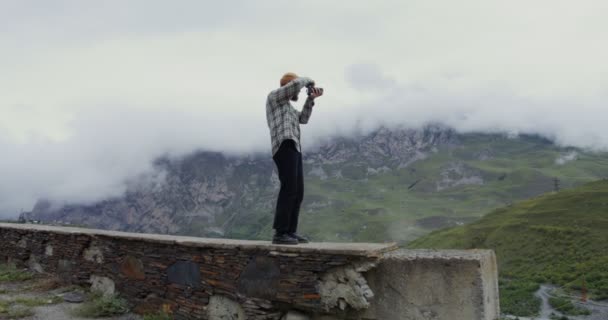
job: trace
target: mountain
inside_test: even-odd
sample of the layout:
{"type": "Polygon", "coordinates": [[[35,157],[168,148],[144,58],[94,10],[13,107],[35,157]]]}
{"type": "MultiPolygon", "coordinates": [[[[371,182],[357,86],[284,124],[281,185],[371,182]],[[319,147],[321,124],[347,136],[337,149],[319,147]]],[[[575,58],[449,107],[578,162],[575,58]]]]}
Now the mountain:
{"type": "Polygon", "coordinates": [[[608,298],[608,180],[601,180],[570,189],[546,194],[495,210],[477,221],[466,225],[433,232],[408,244],[413,248],[451,248],[456,249],[487,248],[494,249],[497,255],[501,284],[501,303],[503,311],[522,316],[533,314],[537,303],[532,295],[541,283],[550,283],[570,289],[580,290],[584,285],[589,291],[590,297],[599,300],[608,298]]]}
{"type": "MultiPolygon", "coordinates": [[[[366,134],[329,138],[314,149],[304,150],[305,196],[300,219],[300,231],[316,240],[337,241],[381,241],[392,240],[404,243],[436,229],[472,222],[493,209],[555,189],[554,179],[559,179],[559,187],[567,188],[608,175],[608,156],[571,148],[562,148],[543,138],[531,135],[512,137],[495,134],[460,134],[441,125],[430,125],[419,129],[382,128],[366,134]]],[[[107,229],[202,236],[269,239],[279,182],[270,154],[255,154],[236,157],[211,152],[199,151],[181,159],[161,158],[154,163],[158,171],[153,175],[131,180],[124,196],[87,205],[39,201],[28,216],[44,222],[69,223],[107,229]]]]}

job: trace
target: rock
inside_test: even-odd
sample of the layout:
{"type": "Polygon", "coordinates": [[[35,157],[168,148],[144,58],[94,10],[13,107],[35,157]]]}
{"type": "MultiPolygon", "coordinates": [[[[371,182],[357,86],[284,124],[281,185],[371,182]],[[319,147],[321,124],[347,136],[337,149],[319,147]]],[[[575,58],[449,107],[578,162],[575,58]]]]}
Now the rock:
{"type": "Polygon", "coordinates": [[[45,248],[45,255],[48,256],[52,256],[53,254],[53,247],[51,245],[47,245],[45,248]]]}
{"type": "Polygon", "coordinates": [[[441,180],[436,181],[436,190],[438,191],[462,185],[484,185],[484,180],[482,174],[478,169],[471,167],[460,161],[455,161],[447,164],[442,167],[440,172],[441,180]]]}
{"type": "Polygon", "coordinates": [[[70,282],[70,280],[73,274],[74,266],[73,262],[63,259],[59,259],[57,262],[57,273],[60,278],[64,281],[66,282],[70,282]]]}
{"type": "Polygon", "coordinates": [[[277,260],[273,258],[262,256],[257,256],[252,258],[241,274],[238,280],[238,292],[250,297],[271,299],[276,295],[280,274],[279,266],[277,260]]]}
{"type": "Polygon", "coordinates": [[[80,303],[84,301],[85,299],[85,297],[83,293],[79,292],[69,292],[63,296],[64,301],[74,303],[80,303]]]}
{"type": "Polygon", "coordinates": [[[244,311],[240,305],[236,302],[228,298],[221,296],[216,295],[210,297],[209,303],[207,307],[209,320],[242,320],[246,319],[244,311]]]}
{"type": "Polygon", "coordinates": [[[301,312],[292,310],[286,313],[281,320],[311,320],[311,317],[301,312]]]}
{"type": "Polygon", "coordinates": [[[27,246],[27,240],[26,238],[22,238],[17,242],[17,246],[21,248],[26,248],[27,246]]]}
{"type": "Polygon", "coordinates": [[[98,247],[91,245],[89,248],[85,249],[84,254],[84,259],[88,261],[93,261],[99,263],[103,263],[104,259],[103,255],[101,251],[98,247]]]}
{"type": "Polygon", "coordinates": [[[31,254],[30,253],[30,257],[28,261],[28,265],[29,269],[38,273],[43,273],[44,271],[42,266],[38,263],[35,255],[31,254]]]}
{"type": "Polygon", "coordinates": [[[138,314],[152,314],[161,311],[166,313],[170,313],[171,308],[167,305],[163,306],[163,299],[156,294],[152,293],[146,296],[144,300],[133,308],[133,311],[138,314]]]}
{"type": "Polygon", "coordinates": [[[357,266],[350,265],[345,267],[340,267],[329,271],[321,277],[321,281],[319,289],[325,310],[329,310],[337,307],[344,311],[348,305],[355,310],[366,309],[369,305],[369,301],[374,295],[362,273],[374,267],[374,263],[365,263],[357,266]]]}
{"type": "Polygon", "coordinates": [[[102,277],[94,275],[91,275],[89,282],[93,285],[91,285],[91,290],[100,292],[105,296],[109,296],[114,294],[115,292],[115,286],[114,281],[106,277],[102,277]]]}
{"type": "Polygon", "coordinates": [[[127,278],[132,279],[141,280],[145,279],[145,275],[142,262],[138,259],[131,256],[126,256],[122,261],[120,267],[121,271],[127,278]]]}
{"type": "Polygon", "coordinates": [[[168,282],[172,283],[189,286],[189,287],[196,288],[200,287],[201,283],[200,267],[199,264],[191,261],[177,261],[167,269],[168,282]]]}
{"type": "Polygon", "coordinates": [[[59,259],[61,260],[58,260],[57,267],[58,272],[72,272],[73,268],[73,265],[71,261],[63,259],[59,259]]]}
{"type": "Polygon", "coordinates": [[[340,320],[340,318],[330,315],[317,315],[313,317],[312,320],[340,320]]]}

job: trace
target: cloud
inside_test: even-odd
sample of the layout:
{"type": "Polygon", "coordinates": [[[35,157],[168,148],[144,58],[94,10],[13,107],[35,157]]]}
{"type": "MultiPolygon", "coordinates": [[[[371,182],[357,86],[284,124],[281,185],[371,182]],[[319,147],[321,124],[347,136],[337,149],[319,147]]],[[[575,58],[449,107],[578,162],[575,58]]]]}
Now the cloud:
{"type": "Polygon", "coordinates": [[[41,137],[30,138],[27,142],[17,143],[4,139],[0,140],[0,149],[4,151],[0,162],[0,175],[3,181],[0,185],[0,209],[12,214],[21,209],[29,210],[37,199],[44,198],[60,202],[88,203],[123,194],[129,178],[155,173],[152,161],[163,155],[179,157],[199,149],[224,152],[229,154],[259,152],[260,147],[267,142],[264,128],[248,126],[248,119],[233,115],[194,113],[176,108],[170,109],[166,108],[144,109],[129,107],[105,107],[77,115],[69,123],[69,136],[60,142],[41,137]],[[237,127],[231,127],[230,123],[242,123],[237,127]]]}
{"type": "Polygon", "coordinates": [[[201,148],[232,153],[269,153],[270,145],[264,110],[265,95],[277,86],[279,77],[287,70],[312,77],[326,92],[317,104],[310,123],[303,128],[305,150],[311,150],[322,138],[385,125],[419,126],[427,122],[443,122],[462,132],[538,133],[554,139],[556,143],[600,150],[608,149],[608,133],[602,121],[608,116],[605,106],[608,99],[608,45],[602,40],[608,23],[602,14],[607,4],[603,1],[512,1],[501,3],[473,0],[439,3],[426,1],[349,1],[349,7],[337,2],[232,1],[214,2],[184,0],[171,2],[147,0],[111,1],[92,3],[70,0],[48,1],[26,1],[0,3],[1,68],[0,81],[0,176],[0,215],[12,215],[22,208],[29,210],[38,197],[87,202],[121,194],[127,179],[152,171],[151,161],[164,153],[179,156],[201,148]]]}
{"type": "Polygon", "coordinates": [[[354,64],[347,67],[345,73],[346,81],[350,83],[352,87],[356,90],[364,91],[369,90],[381,90],[383,91],[393,89],[396,83],[394,79],[383,74],[378,65],[371,63],[363,63],[359,64],[354,64]]]}
{"type": "Polygon", "coordinates": [[[574,160],[577,160],[578,156],[578,152],[574,151],[570,151],[570,152],[563,154],[562,154],[555,159],[555,163],[558,165],[563,165],[574,160]]]}

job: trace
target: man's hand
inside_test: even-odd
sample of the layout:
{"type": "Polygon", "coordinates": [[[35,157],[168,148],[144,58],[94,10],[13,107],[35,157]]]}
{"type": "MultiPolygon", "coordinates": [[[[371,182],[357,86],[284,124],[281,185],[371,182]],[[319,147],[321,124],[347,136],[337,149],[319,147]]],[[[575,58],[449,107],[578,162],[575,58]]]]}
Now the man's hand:
{"type": "Polygon", "coordinates": [[[310,96],[313,100],[314,99],[323,95],[323,89],[321,88],[312,88],[310,96]]]}

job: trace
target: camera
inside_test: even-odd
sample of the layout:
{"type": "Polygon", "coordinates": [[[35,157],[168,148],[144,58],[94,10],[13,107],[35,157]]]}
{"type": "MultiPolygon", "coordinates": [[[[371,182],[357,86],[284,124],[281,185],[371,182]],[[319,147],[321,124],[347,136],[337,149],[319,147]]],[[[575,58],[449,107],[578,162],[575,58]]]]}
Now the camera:
{"type": "MultiPolygon", "coordinates": [[[[309,97],[312,93],[313,89],[315,89],[314,85],[315,84],[310,84],[306,86],[307,90],[307,94],[309,97]]],[[[322,93],[323,89],[321,88],[316,88],[316,89],[320,89],[322,93]]]]}

